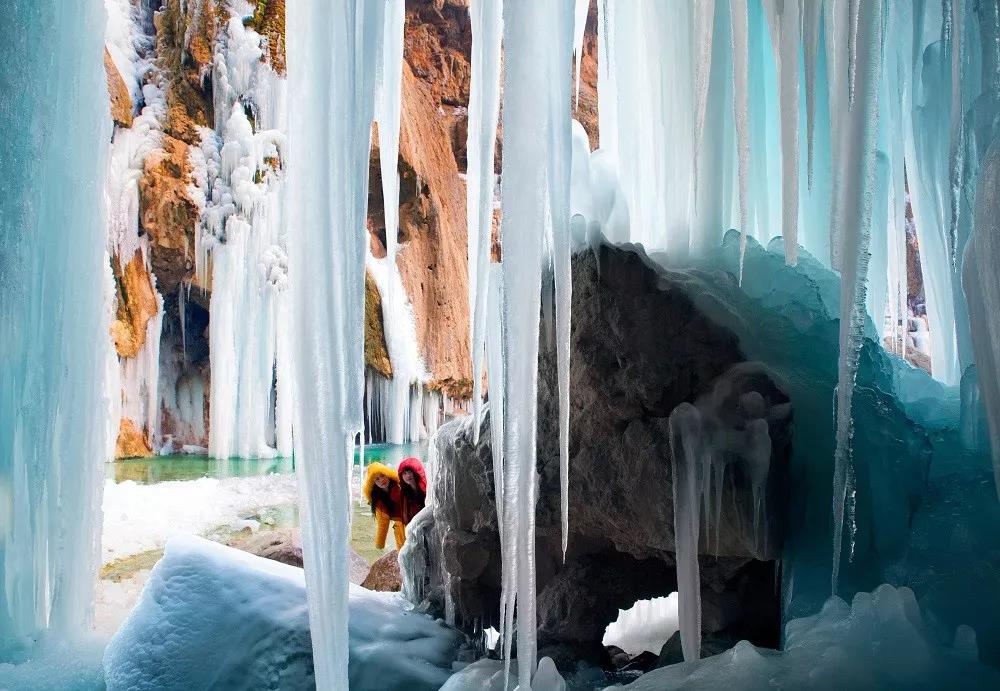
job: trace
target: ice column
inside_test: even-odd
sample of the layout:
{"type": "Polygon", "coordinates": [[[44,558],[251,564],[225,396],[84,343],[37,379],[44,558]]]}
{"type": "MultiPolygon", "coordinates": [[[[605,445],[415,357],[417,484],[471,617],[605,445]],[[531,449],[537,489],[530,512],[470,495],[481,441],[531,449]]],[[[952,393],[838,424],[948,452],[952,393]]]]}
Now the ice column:
{"type": "Polygon", "coordinates": [[[517,513],[516,544],[517,649],[519,683],[522,690],[529,690],[537,659],[536,632],[534,539],[536,483],[537,370],[543,236],[557,222],[568,225],[570,157],[569,101],[571,94],[573,0],[539,3],[528,0],[517,0],[504,3],[504,164],[502,182],[502,236],[504,251],[503,287],[505,300],[504,331],[506,375],[505,465],[514,472],[505,477],[504,531],[512,529],[507,518],[517,513]]]}
{"type": "Polygon", "coordinates": [[[851,492],[851,470],[852,400],[865,321],[866,286],[875,176],[879,84],[881,72],[882,30],[882,3],[864,3],[860,9],[854,56],[853,103],[842,124],[838,170],[840,184],[835,208],[839,211],[832,224],[840,241],[841,275],[841,293],[838,377],[836,396],[836,440],[833,487],[833,548],[832,591],[836,594],[840,565],[845,506],[851,492]]]}
{"type": "MultiPolygon", "coordinates": [[[[486,339],[486,312],[493,213],[495,145],[500,93],[500,51],[503,29],[502,0],[473,0],[470,6],[473,41],[468,133],[467,138],[467,221],[468,233],[469,301],[471,320],[471,347],[473,371],[473,407],[475,420],[480,420],[482,401],[482,374],[483,352],[486,339]]],[[[474,426],[474,438],[478,444],[479,424],[474,426]]]]}
{"type": "Polygon", "coordinates": [[[0,82],[6,86],[4,104],[0,111],[0,181],[0,317],[4,325],[0,343],[0,661],[9,661],[46,631],[60,640],[80,635],[89,623],[99,559],[101,493],[106,446],[103,413],[108,409],[104,380],[108,359],[110,307],[105,301],[111,279],[101,207],[111,123],[102,57],[105,15],[101,1],[78,3],[74,12],[55,0],[11,0],[0,14],[0,31],[13,38],[0,49],[0,82]]]}
{"type": "Polygon", "coordinates": [[[342,3],[334,13],[323,0],[305,0],[288,4],[287,31],[297,39],[287,43],[289,89],[297,95],[295,108],[289,108],[290,274],[296,353],[294,371],[297,394],[295,416],[297,471],[303,515],[303,547],[316,682],[319,691],[348,688],[347,573],[350,500],[348,481],[356,435],[362,429],[364,256],[370,130],[374,112],[376,74],[383,28],[383,3],[360,0],[342,3]]]}

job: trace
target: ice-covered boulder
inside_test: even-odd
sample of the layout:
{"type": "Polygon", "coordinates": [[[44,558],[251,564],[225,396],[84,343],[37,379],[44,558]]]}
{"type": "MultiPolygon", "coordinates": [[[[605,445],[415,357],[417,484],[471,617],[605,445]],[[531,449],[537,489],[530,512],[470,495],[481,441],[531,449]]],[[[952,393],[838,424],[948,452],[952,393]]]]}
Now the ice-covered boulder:
{"type": "MultiPolygon", "coordinates": [[[[728,463],[716,522],[702,537],[704,596],[707,625],[741,630],[732,641],[746,636],[759,643],[777,644],[779,603],[775,589],[774,561],[782,547],[781,513],[783,477],[788,464],[791,417],[782,388],[764,369],[749,364],[733,332],[694,303],[691,294],[706,291],[707,280],[698,274],[661,271],[638,249],[603,246],[574,254],[571,353],[569,544],[565,565],[561,547],[556,361],[548,326],[543,323],[539,369],[537,556],[539,645],[564,644],[575,646],[580,654],[603,653],[601,641],[606,625],[638,600],[667,595],[676,589],[674,522],[669,416],[680,403],[698,401],[723,381],[733,383],[741,395],[752,391],[765,419],[771,448],[759,522],[753,518],[754,492],[748,468],[740,462],[728,463]]],[[[439,429],[433,525],[411,531],[429,546],[412,554],[431,563],[416,569],[425,579],[419,593],[443,614],[446,601],[453,603],[459,624],[497,626],[501,563],[495,504],[488,414],[475,445],[471,418],[454,421],[439,429]],[[442,565],[449,576],[437,576],[442,565]]],[[[743,420],[735,397],[722,396],[714,430],[740,439],[743,420]]]]}
{"type": "MultiPolygon", "coordinates": [[[[154,569],[137,606],[108,645],[103,658],[108,690],[231,688],[313,688],[312,654],[303,570],[194,537],[178,537],[168,542],[163,558],[154,569]]],[[[452,664],[464,636],[430,617],[409,611],[407,603],[397,594],[375,593],[351,584],[349,611],[351,690],[437,689],[450,677],[452,664]]]]}

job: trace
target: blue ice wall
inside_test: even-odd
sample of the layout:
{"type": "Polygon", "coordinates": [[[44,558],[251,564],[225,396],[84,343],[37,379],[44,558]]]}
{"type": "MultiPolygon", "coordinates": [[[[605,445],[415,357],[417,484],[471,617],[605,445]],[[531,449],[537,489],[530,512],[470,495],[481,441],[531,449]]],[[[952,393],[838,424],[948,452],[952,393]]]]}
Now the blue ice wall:
{"type": "MultiPolygon", "coordinates": [[[[883,582],[912,587],[930,624],[949,646],[958,624],[968,624],[977,631],[981,660],[1000,665],[1000,504],[996,501],[989,450],[981,433],[963,433],[960,388],[944,386],[881,347],[870,319],[862,347],[854,399],[853,464],[856,490],[846,513],[839,594],[849,600],[856,591],[871,591],[883,582]]],[[[701,268],[712,289],[694,297],[709,313],[736,332],[747,358],[765,362],[779,377],[793,403],[794,455],[786,491],[786,534],[782,565],[784,620],[816,613],[830,594],[829,568],[832,520],[829,508],[833,470],[835,388],[837,380],[839,277],[803,251],[796,267],[785,266],[780,239],[772,241],[772,252],[748,238],[742,290],[735,285],[739,256],[739,235],[732,230],[722,245],[701,268]]],[[[964,426],[982,427],[981,413],[973,392],[964,391],[973,420],[964,426]]]]}
{"type": "Polygon", "coordinates": [[[101,473],[104,452],[103,373],[110,341],[104,305],[105,281],[110,280],[102,217],[104,166],[111,125],[102,56],[105,16],[102,0],[8,0],[0,14],[0,194],[0,528],[0,662],[16,658],[47,630],[61,639],[82,631],[88,619],[98,562],[101,473]]]}

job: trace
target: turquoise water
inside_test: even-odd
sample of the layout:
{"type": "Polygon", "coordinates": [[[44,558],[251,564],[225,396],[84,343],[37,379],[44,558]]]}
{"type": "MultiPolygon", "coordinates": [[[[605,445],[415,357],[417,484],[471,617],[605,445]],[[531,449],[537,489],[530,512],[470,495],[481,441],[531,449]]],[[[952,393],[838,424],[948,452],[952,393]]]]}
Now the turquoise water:
{"type": "MultiPolygon", "coordinates": [[[[258,459],[218,459],[196,455],[172,455],[157,457],[114,461],[106,464],[106,478],[118,482],[130,480],[140,484],[154,484],[159,482],[193,480],[203,477],[223,478],[230,477],[243,477],[294,472],[294,458],[258,459]]],[[[399,445],[385,444],[370,445],[364,449],[363,459],[366,464],[377,461],[394,466],[409,455],[425,460],[427,445],[426,441],[399,445]]],[[[355,463],[360,464],[362,459],[361,448],[355,448],[355,463]]]]}

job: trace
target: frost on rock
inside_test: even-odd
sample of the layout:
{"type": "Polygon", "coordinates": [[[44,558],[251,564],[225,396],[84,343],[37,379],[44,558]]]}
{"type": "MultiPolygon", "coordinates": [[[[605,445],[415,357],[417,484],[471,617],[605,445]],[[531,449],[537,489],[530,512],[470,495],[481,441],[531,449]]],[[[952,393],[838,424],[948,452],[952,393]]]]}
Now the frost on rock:
{"type": "MultiPolygon", "coordinates": [[[[171,539],[160,562],[154,567],[138,604],[109,643],[103,657],[108,691],[171,688],[307,688],[316,684],[303,570],[191,536],[171,539]]],[[[397,593],[376,593],[352,584],[344,587],[349,631],[349,665],[345,679],[352,690],[437,689],[449,678],[456,653],[465,640],[460,633],[426,616],[408,611],[409,606],[397,593]]]]}

